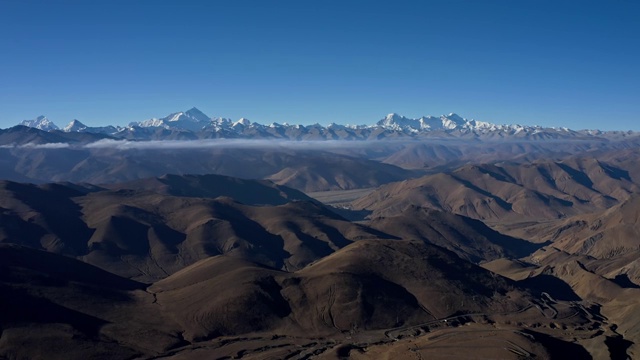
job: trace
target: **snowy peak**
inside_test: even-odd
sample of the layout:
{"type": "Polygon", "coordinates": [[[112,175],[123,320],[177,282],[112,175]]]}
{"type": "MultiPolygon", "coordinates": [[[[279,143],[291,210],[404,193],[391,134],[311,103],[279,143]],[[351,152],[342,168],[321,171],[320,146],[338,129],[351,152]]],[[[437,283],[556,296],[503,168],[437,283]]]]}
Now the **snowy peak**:
{"type": "Polygon", "coordinates": [[[383,119],[377,122],[377,125],[388,129],[395,130],[400,130],[406,128],[413,128],[418,125],[418,121],[414,119],[410,119],[403,116],[401,116],[396,113],[389,114],[383,119]]]}
{"type": "Polygon", "coordinates": [[[380,121],[387,123],[394,123],[401,122],[405,120],[407,120],[407,118],[396,113],[390,113],[382,120],[380,121]]]}
{"type": "Polygon", "coordinates": [[[450,130],[458,128],[469,127],[469,122],[464,119],[456,114],[455,113],[451,113],[448,115],[443,115],[440,117],[441,121],[442,128],[446,129],[450,129],[450,130]]]}
{"type": "Polygon", "coordinates": [[[131,127],[146,127],[144,128],[151,127],[169,127],[165,123],[163,119],[152,118],[152,119],[145,120],[140,122],[133,122],[128,125],[131,127]]]}
{"type": "Polygon", "coordinates": [[[382,120],[380,121],[388,122],[386,123],[393,122],[402,121],[403,119],[407,119],[406,118],[396,113],[390,113],[382,120]]]}
{"type": "Polygon", "coordinates": [[[442,115],[441,117],[425,116],[418,119],[412,119],[393,113],[388,115],[382,120],[378,121],[377,125],[390,130],[416,132],[423,131],[447,129],[454,129],[460,126],[464,123],[463,119],[454,114],[450,114],[449,116],[442,115]]]}
{"type": "Polygon", "coordinates": [[[52,122],[47,118],[42,115],[32,120],[24,120],[18,125],[21,125],[39,129],[44,131],[59,130],[59,127],[52,122]]]}
{"type": "Polygon", "coordinates": [[[414,133],[427,131],[466,130],[480,130],[492,127],[498,127],[489,123],[466,119],[454,113],[446,114],[439,117],[429,116],[424,116],[418,119],[411,119],[394,113],[388,115],[383,119],[377,122],[377,125],[389,130],[404,131],[414,133]]]}
{"type": "Polygon", "coordinates": [[[251,123],[248,119],[244,118],[242,118],[237,121],[233,123],[232,127],[240,127],[238,126],[246,127],[251,125],[251,123]]]}
{"type": "Polygon", "coordinates": [[[179,121],[183,118],[186,118],[185,114],[183,112],[179,112],[177,113],[173,113],[162,119],[162,120],[170,122],[175,122],[179,121]]]}
{"type": "Polygon", "coordinates": [[[160,119],[154,118],[136,123],[131,123],[130,126],[144,127],[148,128],[159,127],[167,129],[173,129],[195,131],[199,131],[210,124],[211,120],[209,117],[198,109],[194,107],[184,112],[177,112],[160,119]]]}
{"type": "Polygon", "coordinates": [[[184,113],[188,118],[193,120],[197,122],[207,122],[211,119],[209,117],[201,111],[195,107],[193,107],[184,113]]]}
{"type": "Polygon", "coordinates": [[[88,128],[87,127],[87,126],[78,120],[74,118],[68,125],[63,128],[63,131],[68,132],[80,132],[88,128]]]}
{"type": "Polygon", "coordinates": [[[449,115],[445,116],[444,115],[442,116],[452,121],[459,123],[464,123],[465,121],[465,119],[454,113],[450,113],[449,115]]]}
{"type": "Polygon", "coordinates": [[[111,135],[118,133],[122,129],[114,126],[94,127],[90,127],[76,119],[72,120],[68,125],[61,129],[57,126],[54,123],[44,116],[39,116],[38,118],[31,120],[24,120],[18,125],[21,125],[36,128],[45,131],[60,130],[66,132],[76,132],[97,133],[111,135]]]}
{"type": "Polygon", "coordinates": [[[75,119],[62,129],[65,132],[74,132],[93,133],[111,135],[117,134],[122,128],[114,127],[116,126],[92,127],[88,126],[76,119],[75,119]]]}
{"type": "Polygon", "coordinates": [[[179,112],[171,114],[161,120],[169,122],[185,122],[204,123],[209,122],[210,118],[196,108],[193,108],[185,112],[179,112]]]}

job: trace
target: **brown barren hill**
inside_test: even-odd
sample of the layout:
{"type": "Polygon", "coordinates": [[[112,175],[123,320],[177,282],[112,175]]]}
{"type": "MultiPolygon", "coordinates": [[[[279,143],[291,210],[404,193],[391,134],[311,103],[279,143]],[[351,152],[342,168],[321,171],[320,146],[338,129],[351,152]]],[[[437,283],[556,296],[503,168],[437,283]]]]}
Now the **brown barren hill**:
{"type": "Polygon", "coordinates": [[[224,335],[232,335],[250,331],[267,330],[293,334],[303,331],[310,336],[355,330],[376,330],[423,323],[451,316],[469,313],[497,314],[516,312],[528,306],[531,296],[507,280],[458,258],[455,254],[435,246],[418,242],[391,240],[363,240],[350,245],[297,272],[288,273],[225,256],[218,256],[200,261],[153,285],[149,290],[156,294],[159,304],[187,329],[188,339],[204,339],[224,335]]]}
{"type": "Polygon", "coordinates": [[[381,163],[373,160],[334,154],[313,157],[306,162],[288,166],[266,178],[278,184],[287,186],[307,192],[335,190],[344,190],[373,187],[407,178],[412,176],[412,172],[403,169],[393,165],[381,163]]]}
{"type": "Polygon", "coordinates": [[[476,263],[505,257],[512,258],[518,258],[531,254],[542,245],[537,245],[524,240],[504,235],[490,228],[480,221],[463,216],[428,208],[410,205],[401,214],[393,216],[372,218],[367,224],[371,227],[406,240],[420,240],[440,246],[452,251],[462,258],[476,263]]]}
{"type": "Polygon", "coordinates": [[[230,197],[239,202],[251,205],[281,205],[294,200],[302,200],[311,201],[313,200],[301,192],[285,186],[280,186],[266,180],[251,180],[219,175],[176,175],[166,174],[159,177],[142,179],[118,184],[105,185],[106,188],[117,190],[125,189],[150,191],[158,194],[185,197],[214,198],[222,196],[230,197]]]}
{"type": "Polygon", "coordinates": [[[581,262],[592,271],[609,279],[615,280],[626,286],[640,286],[640,264],[639,260],[640,249],[638,223],[640,211],[640,197],[635,193],[630,199],[609,209],[589,214],[579,215],[565,219],[537,224],[525,224],[509,231],[532,241],[551,242],[550,246],[564,253],[587,257],[581,262]]]}
{"type": "Polygon", "coordinates": [[[153,308],[153,296],[144,290],[146,285],[122,278],[77,260],[55,254],[14,245],[0,244],[0,304],[2,308],[0,315],[0,358],[56,359],[81,358],[105,359],[130,358],[134,356],[160,354],[183,342],[173,322],[153,308]]]}
{"type": "Polygon", "coordinates": [[[558,162],[540,161],[528,164],[467,165],[449,173],[442,173],[385,185],[366,196],[351,203],[354,209],[366,209],[374,211],[374,216],[386,216],[400,213],[410,205],[428,207],[454,213],[481,220],[520,220],[553,219],[591,212],[595,209],[605,209],[627,199],[638,187],[634,180],[626,175],[626,170],[592,159],[570,159],[558,162]]]}
{"type": "Polygon", "coordinates": [[[401,287],[410,294],[424,311],[435,319],[449,316],[457,312],[499,312],[516,311],[526,300],[526,295],[503,278],[494,276],[487,271],[460,258],[453,253],[440,247],[419,241],[389,240],[379,241],[359,241],[307,267],[298,273],[307,277],[320,278],[342,274],[346,276],[376,276],[401,287]]]}
{"type": "Polygon", "coordinates": [[[587,305],[591,302],[595,308],[599,309],[609,330],[607,335],[612,338],[619,337],[629,342],[628,354],[632,359],[638,352],[637,345],[640,341],[640,305],[637,300],[640,295],[640,288],[636,286],[630,286],[614,279],[609,279],[595,272],[593,266],[594,258],[587,256],[570,254],[554,248],[544,248],[535,253],[530,257],[529,261],[538,265],[538,269],[531,272],[529,278],[523,281],[536,283],[536,279],[544,281],[553,281],[554,287],[548,287],[550,292],[569,288],[587,305]]]}
{"type": "Polygon", "coordinates": [[[567,219],[547,230],[549,240],[553,241],[555,247],[571,253],[587,255],[602,259],[609,259],[618,257],[631,252],[637,252],[640,248],[640,195],[634,194],[630,199],[607,210],[591,214],[581,215],[567,219]]]}
{"type": "Polygon", "coordinates": [[[125,277],[145,281],[154,281],[165,277],[201,259],[221,254],[239,257],[281,269],[296,270],[358,239],[387,237],[383,233],[348,221],[337,215],[315,201],[296,201],[309,198],[295,190],[275,185],[269,182],[244,180],[215,176],[196,176],[178,177],[169,176],[123,185],[118,189],[110,190],[98,187],[65,184],[35,185],[4,182],[1,188],[0,208],[0,242],[11,242],[72,256],[125,277]],[[245,201],[252,204],[280,204],[262,206],[242,204],[228,197],[206,198],[220,193],[230,195],[241,194],[245,201]],[[175,196],[170,193],[181,194],[198,197],[175,196]],[[150,184],[147,190],[129,188],[143,187],[150,184]]]}
{"type": "Polygon", "coordinates": [[[381,233],[347,221],[318,204],[303,202],[295,202],[283,205],[260,207],[241,204],[227,198],[208,199],[173,197],[147,193],[129,194],[104,193],[95,193],[79,201],[83,206],[88,226],[96,230],[88,242],[91,250],[83,259],[89,262],[126,276],[150,280],[163,278],[188,265],[210,256],[225,254],[249,260],[280,269],[295,270],[334,251],[359,238],[379,238],[381,233]]]}

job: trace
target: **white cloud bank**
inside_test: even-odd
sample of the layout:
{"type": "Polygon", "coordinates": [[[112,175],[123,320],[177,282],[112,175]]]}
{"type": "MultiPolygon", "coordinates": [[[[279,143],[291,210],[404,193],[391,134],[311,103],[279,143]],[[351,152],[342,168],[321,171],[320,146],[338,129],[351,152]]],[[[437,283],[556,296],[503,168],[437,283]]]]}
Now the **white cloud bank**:
{"type": "Polygon", "coordinates": [[[15,148],[22,149],[64,149],[72,147],[69,143],[47,143],[43,144],[27,143],[28,144],[14,145],[16,144],[8,145],[0,145],[0,148],[11,149],[15,148]]]}
{"type": "Polygon", "coordinates": [[[105,139],[81,146],[81,148],[90,149],[144,150],[168,150],[221,148],[240,149],[244,148],[261,149],[263,148],[268,149],[280,148],[285,149],[313,149],[320,150],[330,148],[347,148],[371,146],[372,142],[360,141],[328,140],[308,141],[274,140],[270,140],[226,139],[181,140],[163,140],[141,141],[117,140],[105,139]]]}

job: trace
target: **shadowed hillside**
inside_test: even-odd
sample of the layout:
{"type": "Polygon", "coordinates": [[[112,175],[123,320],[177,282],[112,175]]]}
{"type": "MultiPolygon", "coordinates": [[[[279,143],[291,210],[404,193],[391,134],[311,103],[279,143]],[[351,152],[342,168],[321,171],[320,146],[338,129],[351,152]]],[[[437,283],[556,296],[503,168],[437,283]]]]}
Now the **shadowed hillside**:
{"type": "Polygon", "coordinates": [[[465,217],[432,209],[410,206],[399,215],[373,218],[367,223],[372,227],[403,239],[416,239],[437,245],[452,251],[462,258],[475,262],[490,260],[506,257],[511,258],[517,258],[530,254],[542,246],[519,239],[503,235],[493,230],[480,221],[465,217]]]}
{"type": "Polygon", "coordinates": [[[0,201],[2,222],[0,226],[0,241],[17,243],[75,257],[124,277],[147,281],[163,278],[201,259],[222,254],[240,257],[277,268],[294,270],[331,253],[355,240],[385,237],[383,233],[348,221],[314,202],[292,200],[309,198],[295,190],[277,186],[269,182],[243,180],[217,176],[168,176],[115,186],[116,190],[58,184],[37,186],[4,181],[0,201]],[[236,195],[250,203],[272,205],[260,206],[241,204],[225,196],[236,195]],[[170,193],[181,194],[198,197],[174,196],[170,193]],[[222,195],[212,200],[206,195],[222,195]]]}

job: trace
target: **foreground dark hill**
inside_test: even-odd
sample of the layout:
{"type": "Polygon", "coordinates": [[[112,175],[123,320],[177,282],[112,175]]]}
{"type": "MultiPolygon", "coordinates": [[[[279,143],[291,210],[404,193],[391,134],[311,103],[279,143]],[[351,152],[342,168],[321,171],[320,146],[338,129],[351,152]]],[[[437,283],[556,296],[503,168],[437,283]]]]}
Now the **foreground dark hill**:
{"type": "Polygon", "coordinates": [[[235,334],[258,330],[274,330],[280,333],[296,333],[304,331],[314,334],[328,334],[338,331],[363,331],[419,324],[459,314],[474,313],[492,314],[515,313],[528,307],[533,298],[526,291],[516,287],[513,283],[462,260],[453,254],[438,247],[420,242],[374,240],[357,242],[297,272],[287,273],[223,256],[205,259],[151,286],[149,290],[155,293],[162,309],[172,315],[186,329],[185,338],[190,341],[215,336],[235,334]]]}
{"type": "Polygon", "coordinates": [[[529,220],[553,219],[591,212],[597,209],[606,209],[628,198],[632,192],[638,191],[637,178],[632,178],[628,169],[621,166],[632,167],[629,163],[608,164],[593,158],[570,158],[559,162],[547,161],[538,161],[531,164],[508,163],[492,165],[468,165],[449,173],[441,173],[386,185],[353,203],[353,208],[372,210],[377,217],[398,214],[411,205],[423,206],[454,213],[481,220],[529,220]]]}
{"type": "Polygon", "coordinates": [[[0,314],[0,357],[23,359],[62,359],[77,358],[110,359],[125,359],[144,354],[160,353],[182,342],[170,318],[152,308],[153,296],[145,292],[146,285],[122,278],[79,261],[55,254],[12,245],[0,244],[0,304],[3,310],[0,314]]]}
{"type": "Polygon", "coordinates": [[[550,246],[539,250],[530,256],[517,261],[501,259],[482,265],[487,269],[519,281],[518,283],[546,291],[557,303],[578,301],[584,308],[598,309],[595,318],[602,322],[605,339],[590,341],[583,343],[595,358],[613,359],[635,358],[640,331],[640,305],[637,300],[640,295],[640,288],[624,276],[607,277],[602,272],[602,267],[615,267],[617,260],[608,261],[587,256],[571,254],[550,246]]]}
{"type": "Polygon", "coordinates": [[[352,274],[358,276],[376,276],[399,285],[412,295],[423,310],[435,319],[451,316],[456,312],[463,313],[478,313],[485,312],[498,313],[516,311],[527,301],[527,294],[504,279],[494,277],[480,268],[461,259],[453,253],[434,245],[413,241],[360,241],[305,268],[299,272],[308,276],[334,276],[331,274],[352,274]],[[462,305],[453,305],[460,300],[462,305]]]}

